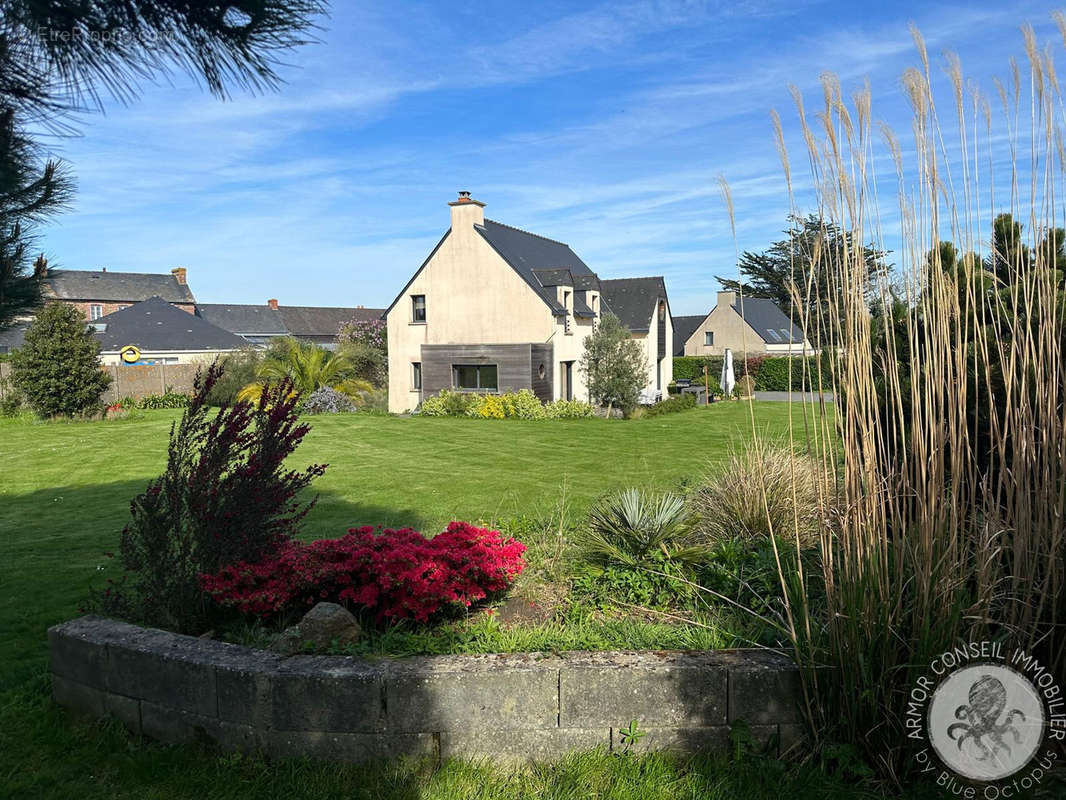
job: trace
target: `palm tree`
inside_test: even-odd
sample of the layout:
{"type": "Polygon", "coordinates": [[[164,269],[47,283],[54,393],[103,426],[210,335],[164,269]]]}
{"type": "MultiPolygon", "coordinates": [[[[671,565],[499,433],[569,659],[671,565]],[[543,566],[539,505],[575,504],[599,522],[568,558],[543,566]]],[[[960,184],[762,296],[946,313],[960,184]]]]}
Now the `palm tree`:
{"type": "Polygon", "coordinates": [[[327,386],[351,396],[358,401],[374,388],[368,381],[350,377],[354,366],[345,356],[330,351],[311,343],[303,343],[291,337],[272,347],[271,352],[257,368],[256,373],[259,380],[244,387],[237,395],[238,400],[254,402],[258,400],[265,386],[288,378],[292,380],[294,392],[306,396],[320,387],[327,386]]]}

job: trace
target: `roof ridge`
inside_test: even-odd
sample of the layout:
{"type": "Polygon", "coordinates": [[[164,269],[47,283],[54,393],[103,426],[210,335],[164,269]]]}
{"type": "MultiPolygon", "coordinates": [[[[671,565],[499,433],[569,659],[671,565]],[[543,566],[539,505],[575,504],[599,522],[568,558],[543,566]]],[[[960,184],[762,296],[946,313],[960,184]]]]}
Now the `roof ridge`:
{"type": "Polygon", "coordinates": [[[173,279],[177,278],[172,272],[141,272],[117,271],[110,271],[106,268],[98,269],[74,269],[57,267],[53,268],[49,267],[49,273],[63,272],[72,273],[97,273],[111,275],[128,275],[151,276],[163,277],[173,279]]]}
{"type": "Polygon", "coordinates": [[[527,235],[531,236],[558,244],[569,247],[567,243],[557,240],[523,229],[494,220],[486,218],[485,221],[526,234],[527,235]]]}
{"type": "Polygon", "coordinates": [[[600,278],[601,282],[618,282],[622,281],[653,280],[657,280],[665,283],[665,278],[661,275],[653,275],[649,276],[626,277],[616,278],[600,278]]]}

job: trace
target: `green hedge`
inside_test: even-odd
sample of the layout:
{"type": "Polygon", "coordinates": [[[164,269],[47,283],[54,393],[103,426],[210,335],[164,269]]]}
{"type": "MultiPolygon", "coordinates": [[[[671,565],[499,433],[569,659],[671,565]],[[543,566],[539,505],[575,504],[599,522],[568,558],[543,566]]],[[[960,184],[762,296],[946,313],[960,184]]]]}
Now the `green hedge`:
{"type": "Polygon", "coordinates": [[[643,413],[643,417],[655,417],[663,414],[674,413],[690,409],[696,407],[696,397],[691,392],[674,396],[644,408],[643,413]]]}
{"type": "MultiPolygon", "coordinates": [[[[748,358],[746,364],[742,358],[734,357],[734,372],[737,379],[749,373],[754,377],[756,391],[798,391],[816,389],[818,381],[818,360],[827,358],[823,356],[796,357],[784,356],[753,356],[748,358]],[[805,383],[803,364],[804,359],[807,363],[807,374],[805,383]]],[[[719,392],[718,381],[722,368],[723,356],[685,356],[673,358],[673,380],[690,379],[694,384],[703,383],[703,368],[707,366],[712,392],[719,392]]],[[[829,388],[828,364],[823,363],[822,388],[829,388]]]]}

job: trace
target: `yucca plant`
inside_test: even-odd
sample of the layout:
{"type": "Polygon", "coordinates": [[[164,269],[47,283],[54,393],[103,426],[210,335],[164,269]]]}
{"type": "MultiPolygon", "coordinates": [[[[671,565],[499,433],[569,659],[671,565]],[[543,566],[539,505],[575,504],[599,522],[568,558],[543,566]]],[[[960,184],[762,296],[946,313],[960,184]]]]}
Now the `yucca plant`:
{"type": "Polygon", "coordinates": [[[628,489],[604,499],[591,510],[587,527],[576,539],[587,561],[605,566],[644,567],[661,556],[678,561],[691,561],[703,554],[706,550],[692,544],[689,538],[692,528],[692,521],[682,497],[671,493],[653,494],[637,489],[628,489]]]}
{"type": "MultiPolygon", "coordinates": [[[[930,658],[960,642],[999,637],[1034,652],[1059,675],[1066,664],[1066,533],[1066,382],[1061,198],[1066,190],[1066,160],[1061,127],[1063,100],[1051,56],[1025,27],[1028,80],[1012,61],[1009,81],[996,84],[998,119],[990,99],[965,79],[957,57],[947,56],[949,117],[940,114],[924,40],[914,31],[919,67],[905,71],[902,82],[912,110],[913,141],[905,147],[886,126],[875,127],[868,88],[847,99],[835,77],[823,77],[822,109],[808,117],[798,90],[793,90],[808,163],[819,217],[882,249],[889,238],[900,260],[899,291],[883,282],[870,297],[862,250],[817,252],[816,261],[831,279],[817,283],[797,271],[792,280],[797,308],[819,310],[795,321],[834,355],[825,363],[838,403],[834,412],[817,405],[815,430],[835,432],[808,444],[833,484],[840,515],[820,535],[825,613],[807,603],[802,561],[793,575],[779,561],[789,636],[803,668],[812,734],[845,740],[862,749],[884,778],[902,785],[916,763],[907,757],[904,719],[908,692],[930,658]],[[883,152],[895,166],[898,194],[891,214],[885,208],[873,164],[883,152]]],[[[793,209],[798,209],[785,134],[775,113],[775,130],[793,209]]]]}

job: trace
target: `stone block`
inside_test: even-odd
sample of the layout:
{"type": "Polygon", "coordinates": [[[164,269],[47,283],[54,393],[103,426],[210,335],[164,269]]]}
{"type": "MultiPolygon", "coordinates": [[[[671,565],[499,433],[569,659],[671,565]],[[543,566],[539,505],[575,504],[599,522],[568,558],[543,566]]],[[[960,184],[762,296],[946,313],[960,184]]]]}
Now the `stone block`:
{"type": "Polygon", "coordinates": [[[108,715],[118,720],[131,732],[137,734],[141,734],[141,718],[140,701],[136,699],[114,694],[107,693],[104,700],[105,710],[108,715]]]}
{"type": "MultiPolygon", "coordinates": [[[[729,750],[730,740],[730,729],[725,725],[706,727],[662,727],[638,728],[645,734],[627,748],[637,753],[661,751],[689,754],[700,752],[711,753],[724,753],[729,750]]],[[[618,727],[612,730],[612,752],[622,752],[627,749],[625,739],[618,727]]]]}
{"type": "Polygon", "coordinates": [[[494,762],[517,763],[528,761],[552,761],[563,757],[572,752],[588,751],[598,747],[609,750],[611,738],[610,728],[580,729],[582,728],[514,729],[504,732],[474,727],[467,729],[447,730],[440,733],[441,759],[454,758],[488,759],[494,762]]]}
{"type": "Polygon", "coordinates": [[[414,658],[395,662],[389,666],[386,696],[388,730],[405,732],[430,730],[435,731],[476,728],[498,731],[505,730],[556,727],[558,716],[558,660],[544,658],[537,654],[512,655],[450,656],[414,658]]]}
{"type": "Polygon", "coordinates": [[[83,620],[77,620],[48,629],[49,642],[50,668],[53,674],[75,681],[83,685],[102,689],[106,688],[107,660],[108,656],[106,642],[94,634],[92,626],[75,624],[83,620]]]}
{"type": "Polygon", "coordinates": [[[52,692],[54,701],[71,710],[77,714],[97,718],[103,717],[105,712],[105,692],[98,688],[87,686],[81,683],[53,674],[52,679],[52,692]]]}
{"type": "Polygon", "coordinates": [[[317,731],[271,731],[266,734],[266,751],[271,757],[278,758],[308,757],[321,760],[357,763],[380,760],[390,760],[401,757],[437,759],[438,755],[437,736],[431,733],[392,734],[376,733],[352,733],[317,731]]]}
{"type": "Polygon", "coordinates": [[[205,662],[203,651],[210,648],[210,643],[202,640],[146,629],[141,634],[121,643],[109,645],[108,687],[113,693],[145,700],[161,705],[205,717],[217,717],[217,706],[214,668],[205,662]]]}
{"type": "Polygon", "coordinates": [[[641,727],[677,728],[686,727],[713,727],[727,723],[727,668],[713,660],[694,654],[664,653],[589,653],[565,658],[560,676],[560,727],[593,727],[601,725],[617,728],[627,726],[634,718],[641,727]]]}
{"type": "Polygon", "coordinates": [[[141,722],[143,734],[157,741],[176,744],[194,743],[216,747],[225,751],[237,751],[250,753],[260,749],[260,742],[255,729],[250,726],[224,722],[216,718],[187,713],[176,709],[145,701],[141,705],[141,722]]]}
{"type": "Polygon", "coordinates": [[[730,704],[729,721],[743,720],[752,725],[771,725],[801,722],[799,703],[802,697],[798,669],[785,664],[762,664],[735,668],[730,671],[729,680],[730,704]]]}
{"type": "Polygon", "coordinates": [[[780,745],[780,756],[795,755],[809,745],[809,741],[807,729],[804,724],[793,723],[779,725],[780,745]]]}
{"type": "Polygon", "coordinates": [[[284,660],[281,656],[261,650],[250,650],[232,645],[232,650],[218,652],[213,660],[217,695],[217,712],[220,719],[232,722],[268,727],[272,718],[273,680],[284,660]]]}
{"type": "Polygon", "coordinates": [[[274,729],[285,731],[376,732],[384,730],[385,724],[383,700],[385,691],[385,666],[353,658],[330,656],[299,656],[285,660],[272,677],[272,719],[274,729]]]}

